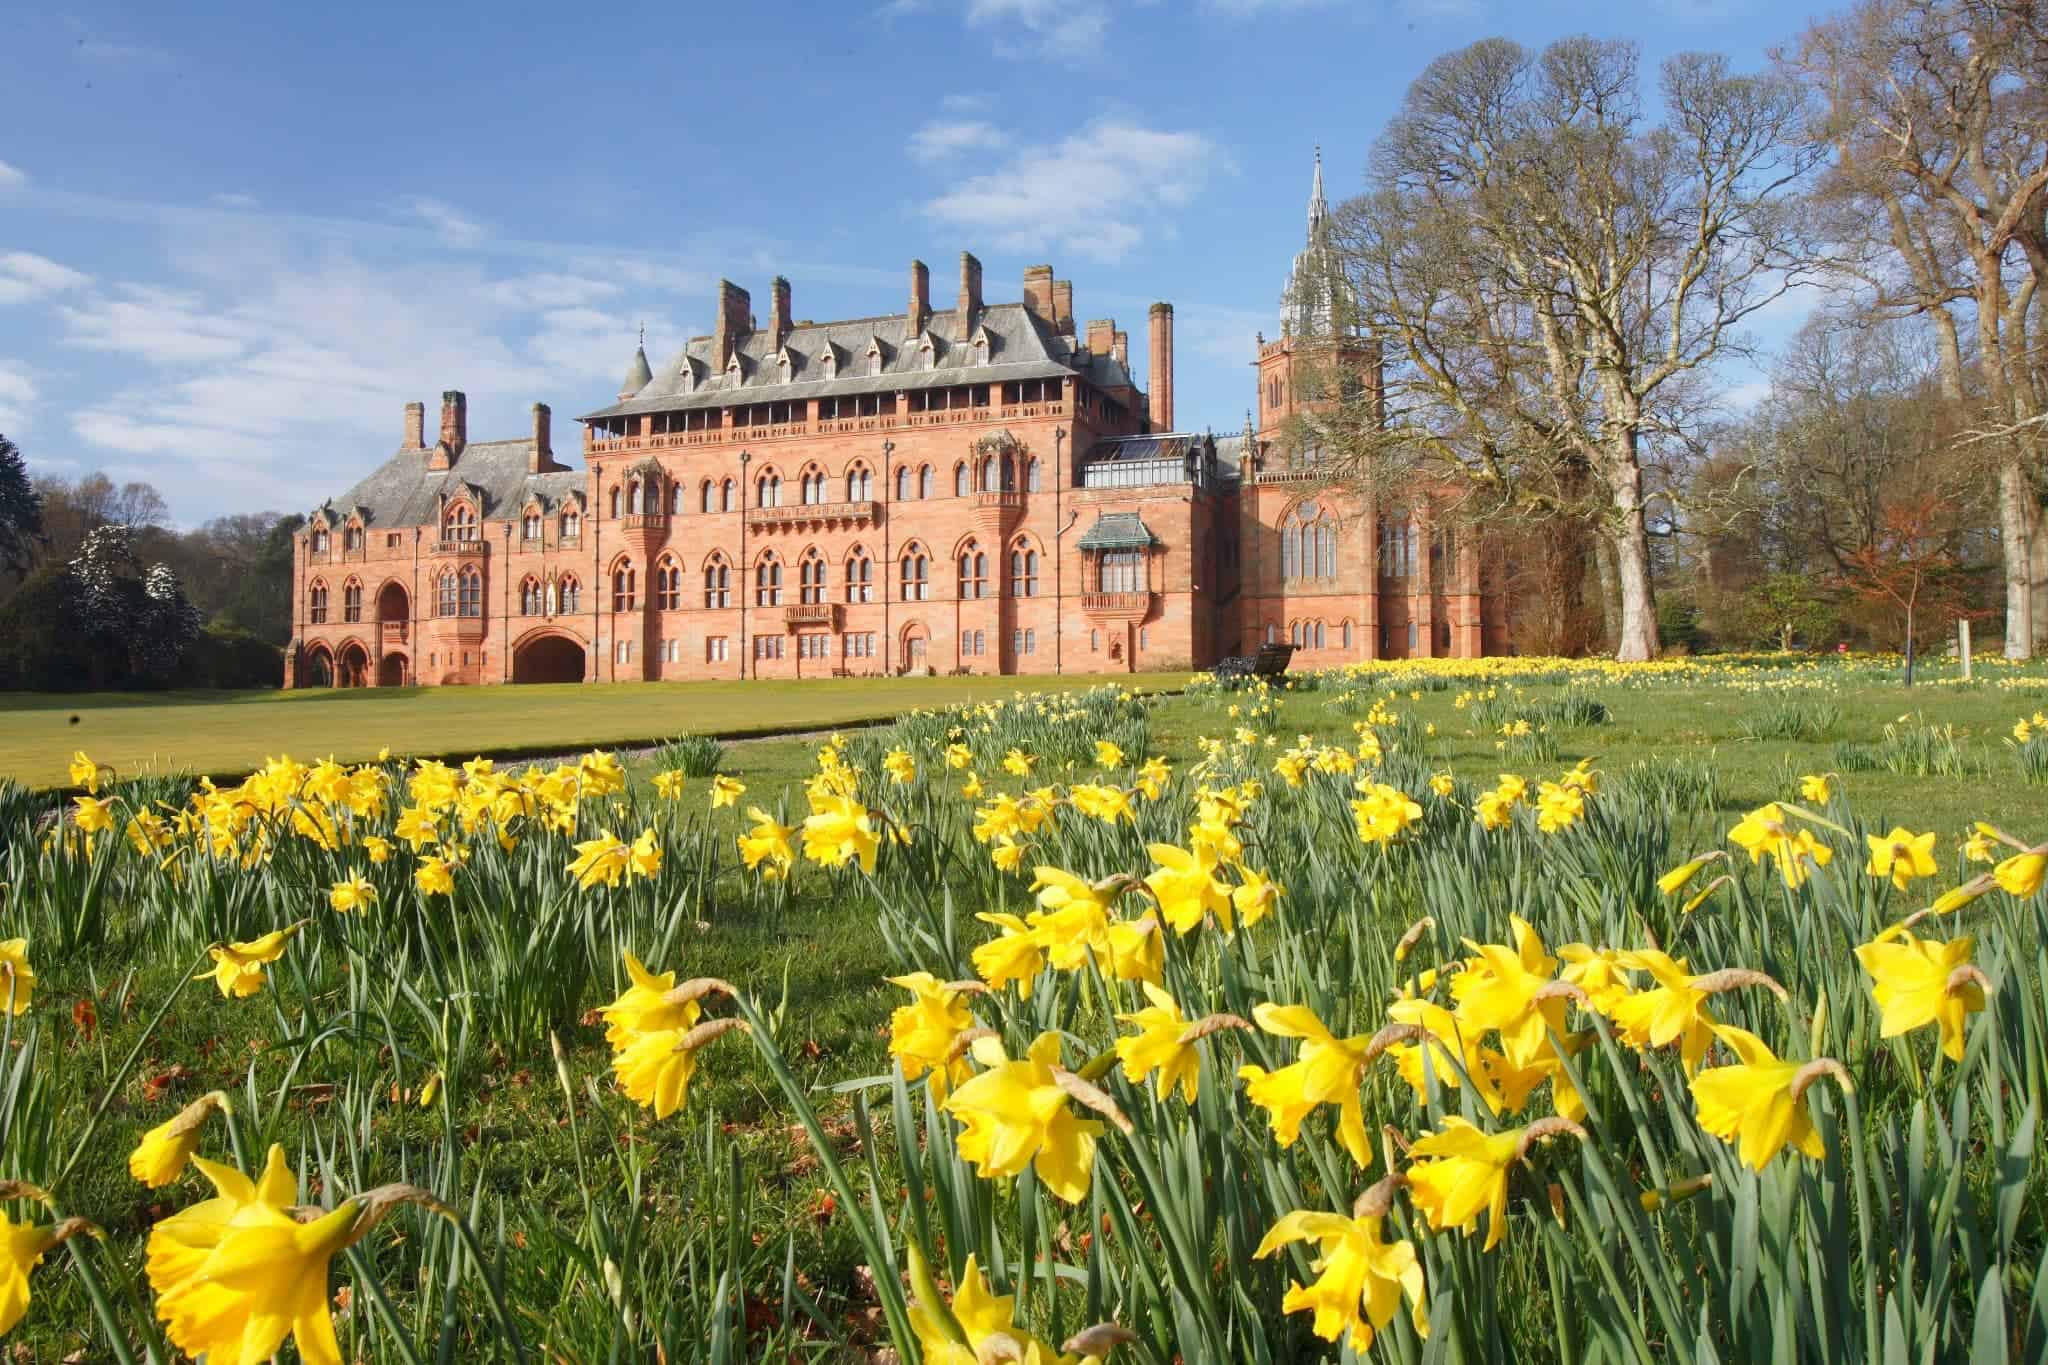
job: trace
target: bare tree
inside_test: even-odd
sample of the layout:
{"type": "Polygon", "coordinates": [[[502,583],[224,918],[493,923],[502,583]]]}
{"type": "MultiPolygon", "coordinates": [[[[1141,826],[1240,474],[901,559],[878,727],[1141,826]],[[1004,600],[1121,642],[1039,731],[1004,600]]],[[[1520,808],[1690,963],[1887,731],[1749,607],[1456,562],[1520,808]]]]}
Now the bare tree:
{"type": "Polygon", "coordinates": [[[1744,347],[1743,321],[1794,285],[1805,253],[1791,202],[1814,154],[1805,143],[1801,92],[1783,77],[1735,75],[1718,55],[1680,54],[1661,69],[1662,121],[1647,124],[1634,46],[1574,37],[1536,53],[1494,38],[1440,58],[1416,82],[1374,152],[1370,191],[1345,209],[1343,239],[1367,319],[1388,350],[1388,422],[1378,431],[1356,422],[1337,444],[1356,458],[1455,475],[1499,508],[1543,511],[1596,506],[1620,605],[1615,642],[1621,659],[1646,659],[1658,650],[1648,522],[1653,451],[1695,419],[1707,367],[1744,347]]]}
{"type": "Polygon", "coordinates": [[[1814,132],[1833,154],[1820,202],[1834,206],[1835,268],[1862,285],[1873,308],[1926,315],[1938,336],[1943,395],[1979,411],[1974,427],[1997,435],[1976,445],[1990,454],[1997,486],[2008,657],[2027,657],[2048,639],[2048,536],[2042,529],[2043,464],[2048,432],[2038,420],[2048,405],[2048,84],[2048,13],[2031,0],[1867,0],[1845,15],[1815,25],[1781,61],[1819,93],[1825,110],[1814,132]]]}

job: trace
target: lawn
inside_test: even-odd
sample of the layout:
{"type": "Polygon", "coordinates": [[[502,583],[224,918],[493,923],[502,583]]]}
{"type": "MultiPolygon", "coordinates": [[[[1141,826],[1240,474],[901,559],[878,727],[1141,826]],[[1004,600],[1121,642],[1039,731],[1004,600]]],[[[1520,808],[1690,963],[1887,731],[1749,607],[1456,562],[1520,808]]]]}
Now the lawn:
{"type": "MultiPolygon", "coordinates": [[[[1098,680],[1084,678],[964,676],[935,678],[876,678],[385,689],[62,695],[13,693],[0,700],[0,776],[31,786],[65,785],[68,758],[81,748],[125,778],[147,773],[241,775],[278,753],[355,762],[372,758],[385,746],[397,754],[454,755],[559,752],[596,746],[646,744],[684,733],[730,735],[830,726],[885,719],[909,711],[1034,691],[1085,687],[1098,680]]],[[[1178,686],[1184,674],[1140,677],[1139,687],[1178,686]]]]}
{"type": "MultiPolygon", "coordinates": [[[[1979,1109],[1911,1149],[1930,1190],[1966,1179],[1979,1211],[1921,1213],[1913,1236],[1989,1259],[1966,1284],[1923,1276],[1884,1241],[1921,1184],[1880,1208],[1870,1251],[1802,1209],[1850,1206],[1837,1101],[1814,1092],[1837,1155],[1824,1164],[1788,1153],[1754,1177],[1676,1105],[1687,1084],[1668,1055],[1614,1053],[1585,1077],[1610,1126],[1640,1125],[1608,1191],[1563,1153],[1544,1162],[1549,1201],[1587,1201],[1553,1226],[1541,1184],[1517,1184],[1511,1241],[1496,1253],[1404,1212],[1396,1229],[1423,1249],[1435,1332],[1465,1358],[1676,1358],[1694,1329],[1726,1359],[1757,1357],[1783,1322],[1802,1355],[1866,1356],[1859,1295],[1908,1298],[1914,1352],[1946,1359],[1975,1298],[2003,1281],[2016,1344],[2043,1238],[2041,1144],[1998,1167],[2004,1135],[2042,1095],[2041,902],[1994,893],[1966,917],[1997,990],[1963,1063],[1935,1062],[1925,1036],[1879,1044],[1868,988],[1847,948],[1979,870],[1960,851],[1973,820],[2048,839],[2048,739],[2014,743],[2014,726],[2048,704],[2038,667],[1903,690],[1880,660],[1806,667],[1775,662],[1645,670],[1317,675],[1260,694],[1198,685],[1140,706],[1031,698],[987,716],[915,717],[848,737],[861,800],[902,822],[871,875],[808,861],[797,837],[787,880],[766,880],[735,857],[756,805],[796,826],[815,804],[816,736],[734,739],[714,765],[747,789],[716,809],[704,774],[662,799],[658,756],[635,757],[622,791],[583,798],[571,833],[449,805],[440,837],[466,850],[448,899],[415,888],[420,851],[393,837],[388,861],[282,834],[240,866],[181,838],[143,858],[114,829],[96,849],[31,836],[53,794],[0,799],[0,938],[27,936],[37,996],[0,1053],[0,1177],[33,1179],[107,1234],[48,1256],[18,1342],[49,1357],[110,1358],[108,1321],[140,1362],[156,1331],[142,1248],[152,1226],[210,1192],[195,1173],[155,1191],[129,1177],[125,1157],[146,1130],[217,1087],[236,1108],[204,1129],[199,1154],[253,1168],[277,1141],[318,1205],[389,1179],[425,1185],[462,1206],[503,1282],[454,1257],[444,1224],[406,1211],[335,1263],[345,1360],[514,1359],[513,1334],[546,1359],[857,1359],[887,1339],[891,1276],[874,1276],[876,1227],[897,1260],[917,1241],[956,1285],[967,1249],[1048,1338],[1112,1316],[1144,1338],[1112,1361],[1212,1360],[1337,1358],[1278,1303],[1307,1264],[1249,1254],[1285,1207],[1345,1207],[1365,1184],[1319,1114],[1277,1149],[1234,1064],[1294,1059],[1254,1030],[1216,1035],[1195,1108],[1159,1103],[1111,1069],[1091,1073],[1137,1121],[1137,1135],[1104,1133],[1090,1203],[1066,1205],[1038,1178],[979,1180],[955,1153],[954,1122],[887,1083],[895,973],[974,977],[993,933],[976,912],[1030,912],[1034,866],[1066,867],[1101,887],[1188,833],[1208,787],[1244,783],[1243,857],[1287,889],[1268,919],[1225,940],[1212,923],[1169,940],[1165,979],[1190,1013],[1250,1020],[1260,1000],[1312,1002],[1340,1033],[1372,1034],[1398,983],[1391,947],[1407,925],[1430,925],[1418,966],[1508,938],[1511,911],[1558,943],[1664,944],[1696,966],[1763,969],[1790,988],[1782,1012],[1762,990],[1716,998],[1716,1008],[1787,1054],[1841,1057],[1874,1114],[1869,1159],[1903,1170],[1905,1120],[1924,1091],[1940,1115],[1965,1090],[1979,1109]],[[659,971],[735,982],[763,1027],[706,1044],[680,1111],[660,1119],[626,1098],[598,1008],[621,992],[625,949],[659,971]],[[1654,880],[1768,801],[1796,801],[1803,775],[1831,778],[1814,826],[1836,856],[1797,892],[1739,856],[1736,882],[1682,917],[1654,880]],[[1526,808],[1499,834],[1474,829],[1475,798],[1511,772],[1554,780],[1583,757],[1600,777],[1580,825],[1546,834],[1526,808]],[[214,944],[305,921],[255,998],[231,1001],[189,975],[214,944]],[[579,842],[647,829],[664,853],[654,875],[581,890],[567,869],[579,842]],[[1015,873],[997,872],[975,824],[1033,787],[1063,793],[1015,873]],[[1864,831],[1934,832],[1938,870],[1904,892],[1864,873],[1864,831]],[[1426,814],[1385,847],[1361,846],[1350,803],[1375,779],[1412,793],[1426,814]],[[1081,787],[1129,785],[1146,755],[1166,759],[1172,781],[1126,825],[1081,814],[1081,787]],[[1671,1183],[1709,1171],[1717,1190],[1649,1223],[1631,1182],[1668,1168],[1671,1183]],[[1385,747],[1382,763],[1286,780],[1287,754],[1355,751],[1365,733],[1385,747]],[[1759,1215],[1785,1248],[1758,1280],[1728,1272],[1759,1215]],[[1664,1247],[1646,1260],[1586,1231],[1622,1219],[1664,1247]],[[337,915],[327,888],[361,876],[377,889],[371,906],[337,915]],[[1187,1274],[1212,1261],[1244,1294],[1210,1303],[1187,1274]],[[1633,1322],[1704,1273],[1702,1308],[1633,1322]],[[2030,1208],[1992,1249],[1990,1204],[2030,1208]],[[915,758],[913,782],[884,775],[894,750],[915,758]],[[1126,751],[1105,771],[1097,738],[1126,751]]],[[[118,768],[245,770],[265,756],[587,748],[670,735],[835,725],[1062,684],[994,678],[276,694],[221,698],[45,698],[0,718],[0,765],[54,785],[74,747],[118,768]]],[[[1068,1066],[1107,1056],[1131,983],[1048,969],[1025,999],[1015,984],[961,999],[1016,1055],[1042,1029],[1065,1033],[1068,1066]]],[[[1362,1083],[1375,1148],[1384,1122],[1411,1135],[1450,1112],[1496,1126],[1528,1121],[1441,1094],[1419,1107],[1384,1061],[1362,1083]]],[[[157,775],[119,789],[124,808],[182,800],[190,785],[157,775]]],[[[1425,1345],[1396,1318],[1371,1358],[1420,1362],[1425,1345]]],[[[379,830],[423,798],[394,766],[379,830]]]]}

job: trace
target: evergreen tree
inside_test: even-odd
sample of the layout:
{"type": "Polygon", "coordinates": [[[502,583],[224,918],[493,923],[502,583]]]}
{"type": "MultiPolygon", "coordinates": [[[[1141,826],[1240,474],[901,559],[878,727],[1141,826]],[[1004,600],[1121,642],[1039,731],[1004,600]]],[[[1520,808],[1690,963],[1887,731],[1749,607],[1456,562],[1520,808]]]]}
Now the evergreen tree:
{"type": "Polygon", "coordinates": [[[24,459],[13,442],[0,434],[0,573],[24,579],[33,567],[35,547],[43,540],[42,500],[29,480],[24,459]]]}

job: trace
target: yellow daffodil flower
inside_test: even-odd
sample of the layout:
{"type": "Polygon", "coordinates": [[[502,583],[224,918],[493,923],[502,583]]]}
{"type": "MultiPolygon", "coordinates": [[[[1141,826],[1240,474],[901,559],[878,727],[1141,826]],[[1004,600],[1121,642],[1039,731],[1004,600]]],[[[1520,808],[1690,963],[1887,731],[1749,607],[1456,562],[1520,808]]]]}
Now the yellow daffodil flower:
{"type": "Polygon", "coordinates": [[[995,925],[1003,931],[1000,936],[974,948],[970,956],[977,972],[992,989],[1000,990],[1014,981],[1018,985],[1020,998],[1028,1000],[1035,981],[1045,965],[1045,955],[1034,931],[1023,919],[1013,914],[984,912],[976,915],[977,919],[995,925]]]}
{"type": "Polygon", "coordinates": [[[1297,1141],[1301,1122],[1322,1103],[1338,1106],[1337,1138],[1360,1168],[1370,1167],[1373,1153],[1364,1125],[1359,1091],[1366,1063],[1366,1036],[1337,1038],[1307,1006],[1262,1003],[1254,1009],[1254,1019],[1267,1034],[1303,1040],[1296,1062],[1270,1073],[1256,1064],[1241,1065],[1238,1075],[1247,1082],[1247,1096],[1267,1112],[1274,1138],[1284,1148],[1297,1141]]]}
{"type": "Polygon", "coordinates": [[[2048,873],[2048,855],[2036,852],[2022,852],[2007,858],[1997,865],[1992,876],[2000,887],[2016,898],[2024,899],[2035,895],[2043,885],[2044,873],[2048,873]]]}
{"type": "Polygon", "coordinates": [[[378,899],[377,888],[366,879],[358,876],[335,883],[329,891],[329,904],[338,913],[347,913],[374,906],[378,899]]]}
{"type": "Polygon", "coordinates": [[[1680,1045],[1682,1063],[1688,1076],[1697,1070],[1710,1045],[1716,1021],[1705,1005],[1709,994],[1697,986],[1698,978],[1689,972],[1685,959],[1673,959],[1661,951],[1645,949],[1621,953],[1616,960],[1625,968],[1650,972],[1657,985],[1614,1001],[1610,1014],[1627,1044],[1638,1048],[1667,1046],[1676,1040],[1680,1045]]]}
{"type": "Polygon", "coordinates": [[[1887,836],[1866,835],[1870,856],[1866,871],[1872,877],[1889,877],[1896,889],[1904,891],[1914,879],[1934,876],[1939,868],[1933,852],[1937,837],[1933,830],[1917,836],[1900,827],[1894,827],[1887,836]]]}
{"type": "Polygon", "coordinates": [[[1105,739],[1098,739],[1095,743],[1096,766],[1106,769],[1114,769],[1121,768],[1125,762],[1124,752],[1117,744],[1105,739]]]}
{"type": "Polygon", "coordinates": [[[421,859],[414,873],[415,884],[423,895],[452,895],[453,889],[452,864],[448,859],[431,855],[421,859]]]}
{"type": "Polygon", "coordinates": [[[1439,1230],[1460,1229],[1469,1235],[1475,1231],[1480,1212],[1488,1214],[1488,1231],[1483,1250],[1491,1251],[1505,1237],[1509,1178],[1523,1137],[1522,1128],[1490,1134],[1459,1117],[1449,1115],[1438,1132],[1421,1137],[1411,1148],[1412,1163],[1407,1172],[1412,1201],[1431,1226],[1439,1230]]]}
{"type": "Polygon", "coordinates": [[[632,848],[605,829],[594,839],[579,842],[574,845],[578,855],[567,867],[567,871],[575,877],[581,889],[589,889],[601,883],[609,888],[618,886],[626,871],[632,848]]]}
{"type": "Polygon", "coordinates": [[[898,748],[890,750],[883,759],[882,767],[898,785],[908,785],[916,780],[916,762],[906,750],[898,748]]]}
{"type": "Polygon", "coordinates": [[[1465,946],[1477,955],[1450,982],[1460,1021],[1468,1032],[1498,1031],[1506,1058],[1516,1067],[1530,1067],[1549,1047],[1549,1033],[1565,1033],[1565,1002],[1562,998],[1537,999],[1538,993],[1552,982],[1557,965],[1532,927],[1518,916],[1510,916],[1514,947],[1465,941],[1465,946]]]}
{"type": "Polygon", "coordinates": [[[717,774],[710,781],[710,808],[734,807],[746,790],[745,786],[737,780],[723,774],[717,774]]]}
{"type": "Polygon", "coordinates": [[[971,1069],[963,1052],[956,1051],[955,1042],[963,1031],[975,1027],[975,1019],[957,990],[925,971],[885,979],[911,993],[912,1001],[895,1009],[890,1016],[890,1052],[901,1062],[906,1082],[930,1073],[930,1089],[935,1101],[942,1103],[951,1087],[969,1076],[971,1069]]]}
{"type": "Polygon", "coordinates": [[[168,1185],[183,1173],[200,1140],[205,1121],[217,1109],[225,1113],[229,1106],[225,1093],[214,1091],[196,1100],[170,1119],[148,1131],[128,1157],[128,1167],[133,1178],[152,1189],[168,1185]]]}
{"type": "Polygon", "coordinates": [[[11,998],[13,1015],[19,1016],[29,1010],[34,990],[36,978],[32,965],[27,960],[27,938],[14,938],[0,941],[0,1006],[11,998]]]}
{"type": "Polygon", "coordinates": [[[652,780],[652,784],[658,796],[665,801],[679,801],[684,793],[687,780],[686,774],[678,770],[667,770],[655,774],[652,780]]]}
{"type": "Polygon", "coordinates": [[[1169,1097],[1177,1086],[1186,1104],[1194,1104],[1198,1093],[1200,1057],[1196,1041],[1181,1041],[1190,1024],[1170,994],[1148,982],[1141,986],[1150,1006],[1131,1013],[1118,1013],[1117,1020],[1138,1027],[1138,1034],[1118,1038],[1114,1047],[1127,1079],[1141,1085],[1149,1075],[1155,1077],[1155,1087],[1161,1099],[1169,1097]]]}
{"type": "Polygon", "coordinates": [[[650,826],[638,836],[628,850],[626,861],[628,875],[648,879],[658,875],[662,860],[662,851],[656,841],[655,832],[650,826]]]}
{"type": "Polygon", "coordinates": [[[68,774],[72,786],[82,787],[88,795],[97,795],[100,777],[100,766],[81,750],[74,752],[69,761],[68,774]]]}
{"type": "Polygon", "coordinates": [[[1215,914],[1226,933],[1231,931],[1233,905],[1228,888],[1216,880],[1217,864],[1172,844],[1154,843],[1147,848],[1156,868],[1143,879],[1146,886],[1152,891],[1164,919],[1177,933],[1186,934],[1200,925],[1208,915],[1215,914]]]}
{"type": "Polygon", "coordinates": [[[1308,1286],[1292,1282],[1282,1304],[1283,1313],[1313,1312],[1315,1335],[1329,1342],[1348,1340],[1352,1352],[1362,1355],[1370,1346],[1376,1333],[1390,1322],[1404,1295],[1409,1300],[1411,1323],[1418,1336],[1427,1339],[1429,1332],[1425,1306],[1423,1269],[1412,1244],[1405,1240],[1383,1242],[1380,1216],[1368,1214],[1354,1218],[1326,1212],[1296,1211],[1284,1214],[1264,1236],[1254,1258],[1266,1258],[1292,1242],[1313,1241],[1318,1251],[1311,1264],[1318,1278],[1308,1286]]]}
{"type": "Polygon", "coordinates": [[[1986,1007],[1981,975],[1968,967],[1974,939],[1964,935],[1949,941],[1918,938],[1908,931],[1898,930],[1854,949],[1858,960],[1873,979],[1873,997],[1881,1012],[1881,1037],[1890,1038],[1909,1033],[1933,1022],[1939,1025],[1943,1052],[1956,1062],[1964,1059],[1966,1016],[1986,1007]]]}
{"type": "Polygon", "coordinates": [[[873,874],[880,842],[874,822],[867,808],[853,798],[845,796],[817,797],[812,799],[812,812],[803,822],[803,853],[809,861],[825,866],[840,867],[856,861],[864,873],[873,874]]]}
{"type": "Polygon", "coordinates": [[[215,966],[194,979],[213,978],[223,998],[247,998],[260,992],[266,978],[266,966],[280,959],[287,943],[300,926],[294,925],[267,933],[252,941],[213,946],[208,950],[215,966]]]}
{"type": "Polygon", "coordinates": [[[1759,1172],[1784,1146],[1791,1145],[1815,1160],[1825,1156],[1825,1146],[1811,1122],[1803,1098],[1792,1095],[1793,1083],[1803,1064],[1779,1060],[1756,1035],[1734,1026],[1716,1025],[1713,1032],[1736,1053],[1739,1063],[1700,1071],[1690,1081],[1701,1128],[1736,1146],[1742,1161],[1759,1172]]]}
{"type": "Polygon", "coordinates": [[[1045,1187],[1065,1202],[1078,1203],[1087,1196],[1100,1121],[1079,1119],[1070,1109],[1070,1095],[1060,1086],[1055,1070],[1060,1060],[1060,1035],[1049,1031],[1038,1035],[1022,1060],[1009,1060],[996,1038],[978,1039],[972,1048],[974,1057],[985,1069],[956,1088],[942,1107],[965,1126],[955,1143],[960,1156],[974,1166],[983,1178],[1014,1177],[1030,1164],[1045,1187]]]}
{"type": "Polygon", "coordinates": [[[737,847],[747,868],[758,871],[767,881],[785,877],[793,865],[795,856],[791,840],[796,831],[795,827],[781,824],[759,807],[748,807],[747,817],[754,822],[752,829],[737,837],[737,847]]]}
{"type": "Polygon", "coordinates": [[[636,1037],[644,1033],[662,1031],[685,1031],[698,1024],[701,1008],[696,1000],[673,1002],[666,998],[676,985],[674,970],[655,975],[629,950],[621,955],[630,983],[618,998],[599,1009],[607,1025],[606,1041],[616,1051],[625,1048],[636,1037]]]}

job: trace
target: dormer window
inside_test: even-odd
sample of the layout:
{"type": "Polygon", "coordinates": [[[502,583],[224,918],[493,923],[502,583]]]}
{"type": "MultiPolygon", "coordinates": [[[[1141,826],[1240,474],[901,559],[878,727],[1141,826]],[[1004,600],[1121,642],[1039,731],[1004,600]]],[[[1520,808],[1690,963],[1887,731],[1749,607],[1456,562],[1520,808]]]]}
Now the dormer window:
{"type": "Polygon", "coordinates": [[[325,526],[315,526],[311,532],[310,545],[311,551],[316,554],[323,554],[328,552],[329,546],[329,534],[325,526]]]}
{"type": "Polygon", "coordinates": [[[360,551],[363,547],[363,532],[361,527],[357,525],[351,525],[344,528],[344,551],[360,551]]]}
{"type": "Polygon", "coordinates": [[[921,368],[928,370],[935,368],[936,362],[936,349],[932,337],[927,333],[920,338],[918,349],[919,364],[921,368]]]}
{"type": "Polygon", "coordinates": [[[786,383],[791,381],[794,367],[793,362],[794,358],[786,347],[779,351],[776,357],[776,362],[779,382],[786,383]]]}
{"type": "Polygon", "coordinates": [[[828,343],[819,359],[819,364],[822,376],[827,379],[837,378],[837,366],[836,348],[828,343]]]}
{"type": "Polygon", "coordinates": [[[742,383],[743,371],[739,357],[736,353],[730,359],[726,368],[726,378],[729,385],[738,386],[742,383]]]}
{"type": "Polygon", "coordinates": [[[990,360],[990,338],[985,330],[977,330],[971,344],[971,353],[970,364],[977,366],[986,366],[990,360]]]}
{"type": "Polygon", "coordinates": [[[870,377],[878,377],[883,373],[884,363],[884,357],[881,345],[878,339],[873,339],[866,353],[866,374],[870,377]]]}
{"type": "Polygon", "coordinates": [[[522,539],[529,541],[538,541],[542,534],[542,517],[538,508],[529,508],[522,517],[522,539]]]}
{"type": "Polygon", "coordinates": [[[450,510],[445,521],[444,538],[451,541],[475,541],[478,537],[478,529],[475,511],[466,503],[456,503],[450,510]]]}

